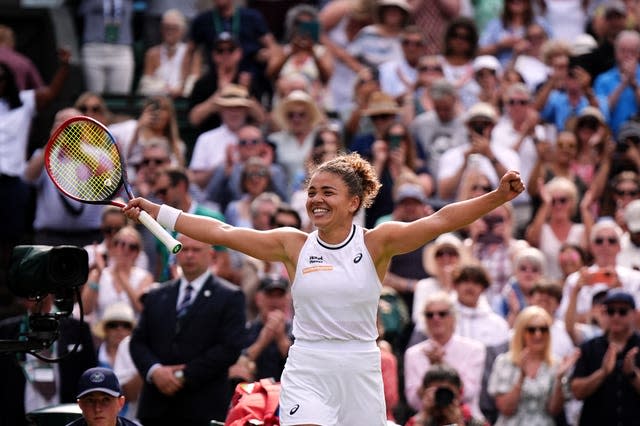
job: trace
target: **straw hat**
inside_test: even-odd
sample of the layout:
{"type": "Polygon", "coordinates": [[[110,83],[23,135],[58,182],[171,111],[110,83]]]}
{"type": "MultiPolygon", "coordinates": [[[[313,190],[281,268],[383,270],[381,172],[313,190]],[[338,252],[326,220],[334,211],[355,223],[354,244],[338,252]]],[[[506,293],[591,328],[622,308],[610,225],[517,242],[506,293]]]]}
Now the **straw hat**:
{"type": "Polygon", "coordinates": [[[376,3],[378,8],[392,6],[398,7],[406,13],[411,13],[411,7],[409,3],[405,0],[380,0],[376,3]]]}
{"type": "Polygon", "coordinates": [[[395,99],[388,94],[381,91],[372,92],[366,109],[362,111],[362,114],[366,116],[389,115],[396,115],[399,111],[399,107],[395,99]]]}
{"type": "Polygon", "coordinates": [[[465,122],[467,123],[475,118],[484,118],[489,120],[495,123],[498,121],[498,114],[495,108],[491,104],[483,102],[478,102],[471,107],[467,112],[465,118],[465,122]]]}
{"type": "Polygon", "coordinates": [[[280,128],[286,129],[288,126],[287,113],[293,104],[302,105],[306,108],[313,128],[323,120],[323,114],[316,104],[312,97],[307,93],[301,90],[294,90],[279,102],[274,111],[274,119],[280,128]]]}
{"type": "Polygon", "coordinates": [[[244,86],[233,84],[227,84],[221,91],[219,96],[215,98],[215,105],[222,107],[250,107],[252,103],[248,91],[244,86]]]}
{"type": "Polygon", "coordinates": [[[441,235],[433,242],[426,247],[423,251],[423,268],[432,276],[437,274],[438,268],[435,254],[442,248],[447,247],[455,249],[459,255],[459,264],[466,263],[469,261],[470,257],[462,242],[458,237],[451,233],[447,233],[441,235]]]}
{"type": "Polygon", "coordinates": [[[121,322],[127,322],[131,324],[132,328],[135,326],[136,322],[133,309],[127,302],[115,302],[106,308],[100,321],[93,325],[92,330],[94,335],[102,339],[105,337],[105,324],[116,321],[121,322]]]}

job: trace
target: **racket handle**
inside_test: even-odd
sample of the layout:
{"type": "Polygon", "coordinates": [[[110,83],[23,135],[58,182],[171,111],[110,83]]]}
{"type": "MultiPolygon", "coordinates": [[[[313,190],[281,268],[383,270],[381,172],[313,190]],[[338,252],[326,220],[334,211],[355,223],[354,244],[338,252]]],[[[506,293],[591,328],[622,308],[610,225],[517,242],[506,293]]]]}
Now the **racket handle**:
{"type": "Polygon", "coordinates": [[[182,248],[182,244],[178,241],[165,229],[146,212],[141,210],[139,217],[139,221],[161,242],[168,248],[170,252],[174,254],[179,252],[182,248]]]}

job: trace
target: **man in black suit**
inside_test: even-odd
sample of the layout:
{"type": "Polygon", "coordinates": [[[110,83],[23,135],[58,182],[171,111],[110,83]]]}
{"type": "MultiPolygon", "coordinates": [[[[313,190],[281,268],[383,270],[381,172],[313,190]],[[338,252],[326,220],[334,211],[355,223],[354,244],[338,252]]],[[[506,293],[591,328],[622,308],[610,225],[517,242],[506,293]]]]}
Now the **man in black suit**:
{"type": "Polygon", "coordinates": [[[245,301],[243,293],[238,287],[212,275],[209,268],[213,257],[213,248],[209,245],[181,235],[177,237],[183,245],[182,251],[176,255],[183,277],[152,291],[145,297],[144,306],[138,325],[134,330],[130,343],[131,357],[145,381],[139,402],[138,417],[144,426],[173,424],[207,426],[211,420],[224,420],[229,404],[230,387],[227,372],[229,367],[238,358],[245,339],[245,301]]]}
{"type": "MultiPolygon", "coordinates": [[[[0,398],[2,409],[0,413],[0,425],[20,426],[26,424],[25,413],[33,410],[60,403],[74,403],[76,399],[76,389],[79,378],[85,370],[97,366],[97,356],[89,327],[85,322],[70,317],[61,319],[59,329],[60,335],[50,349],[52,354],[45,354],[53,358],[66,356],[77,343],[77,351],[58,363],[49,363],[41,362],[34,357],[17,352],[0,354],[0,398]]],[[[28,330],[28,319],[26,314],[5,319],[0,324],[0,340],[17,340],[20,334],[28,330]]],[[[45,298],[37,310],[35,302],[23,300],[28,312],[51,312],[54,298],[50,295],[45,298]]]]}

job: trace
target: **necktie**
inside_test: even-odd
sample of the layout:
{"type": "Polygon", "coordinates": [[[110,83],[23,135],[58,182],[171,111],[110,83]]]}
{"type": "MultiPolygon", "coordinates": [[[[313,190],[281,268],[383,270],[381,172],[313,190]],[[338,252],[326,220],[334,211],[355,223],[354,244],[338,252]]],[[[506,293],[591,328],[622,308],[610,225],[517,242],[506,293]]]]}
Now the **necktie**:
{"type": "Polygon", "coordinates": [[[193,288],[189,282],[185,288],[184,296],[182,300],[179,304],[177,308],[177,318],[181,318],[186,314],[191,303],[193,288]]]}

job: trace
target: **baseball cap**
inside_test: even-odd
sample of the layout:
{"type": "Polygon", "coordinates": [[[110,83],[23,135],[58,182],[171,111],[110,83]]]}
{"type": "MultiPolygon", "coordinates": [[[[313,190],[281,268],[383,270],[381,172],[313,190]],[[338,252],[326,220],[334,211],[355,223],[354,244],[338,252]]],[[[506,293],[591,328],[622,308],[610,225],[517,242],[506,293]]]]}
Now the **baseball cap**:
{"type": "Polygon", "coordinates": [[[495,71],[497,74],[501,74],[502,70],[502,66],[496,57],[492,55],[481,55],[475,58],[472,65],[474,72],[477,72],[482,69],[487,69],[495,71]]]}
{"type": "Polygon", "coordinates": [[[621,125],[618,135],[618,141],[623,141],[629,138],[640,138],[640,123],[633,121],[628,121],[621,125]]]}
{"type": "Polygon", "coordinates": [[[424,191],[420,185],[412,183],[402,183],[397,189],[395,193],[394,202],[398,203],[406,199],[414,199],[420,201],[421,203],[425,203],[426,199],[424,191]]]}
{"type": "Polygon", "coordinates": [[[609,0],[604,7],[604,16],[606,17],[615,15],[619,15],[626,16],[627,12],[624,2],[617,0],[609,0]]]}
{"type": "Polygon", "coordinates": [[[288,281],[284,278],[278,275],[274,275],[272,276],[268,276],[261,279],[259,285],[258,290],[268,292],[274,290],[281,290],[285,293],[288,289],[289,285],[288,281]]]}
{"type": "Polygon", "coordinates": [[[624,213],[624,218],[628,229],[633,233],[640,232],[640,200],[634,200],[629,203],[626,207],[624,213]]]}
{"type": "Polygon", "coordinates": [[[238,45],[238,41],[234,38],[232,34],[228,32],[223,32],[219,33],[214,42],[214,47],[216,47],[220,45],[220,44],[227,43],[236,46],[238,45]]]}
{"type": "Polygon", "coordinates": [[[101,367],[87,369],[81,376],[78,383],[78,392],[76,398],[79,399],[85,395],[94,392],[102,392],[114,397],[118,397],[122,394],[119,382],[113,370],[101,367]]]}
{"type": "Polygon", "coordinates": [[[618,289],[612,289],[608,291],[606,296],[603,302],[606,305],[614,303],[622,303],[627,304],[633,309],[635,309],[635,301],[633,297],[628,292],[618,289]]]}

